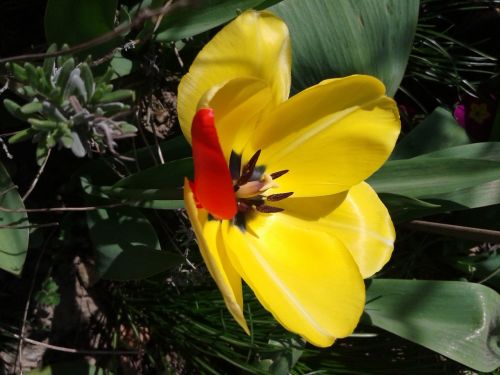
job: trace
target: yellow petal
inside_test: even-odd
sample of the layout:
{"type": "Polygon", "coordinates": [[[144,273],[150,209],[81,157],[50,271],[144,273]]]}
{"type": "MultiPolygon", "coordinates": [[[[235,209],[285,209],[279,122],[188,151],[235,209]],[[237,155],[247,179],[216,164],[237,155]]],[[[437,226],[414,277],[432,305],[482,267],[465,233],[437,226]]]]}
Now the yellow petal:
{"type": "Polygon", "coordinates": [[[348,192],[329,196],[298,198],[288,198],[274,205],[285,209],[285,213],[309,221],[308,225],[319,231],[325,231],[341,240],[350,252],[357,264],[363,278],[369,277],[380,270],[389,260],[394,247],[395,233],[393,224],[386,208],[371,187],[363,182],[351,188],[348,192]]]}
{"type": "Polygon", "coordinates": [[[200,251],[210,273],[215,281],[221,292],[227,307],[234,318],[249,335],[249,331],[243,313],[243,302],[241,278],[232,265],[228,258],[223,245],[220,228],[221,228],[221,222],[216,220],[209,220],[207,211],[202,209],[197,209],[192,191],[186,178],[184,186],[184,199],[187,212],[197,239],[200,251]]]}
{"type": "Polygon", "coordinates": [[[331,345],[336,338],[348,336],[356,326],[363,310],[365,297],[364,284],[355,262],[348,251],[340,241],[325,233],[309,230],[306,222],[278,213],[270,215],[260,214],[250,220],[248,231],[244,232],[228,222],[223,222],[222,227],[223,239],[231,261],[238,272],[252,289],[261,303],[285,328],[302,336],[313,345],[324,347],[331,345]]]}
{"type": "Polygon", "coordinates": [[[283,21],[270,13],[251,11],[246,11],[222,29],[200,52],[191,66],[189,71],[181,80],[178,91],[178,113],[182,131],[189,142],[191,138],[190,131],[191,123],[199,101],[206,92],[214,86],[222,84],[234,78],[251,77],[263,80],[271,87],[273,93],[272,100],[275,105],[285,100],[289,94],[291,75],[290,71],[291,61],[291,54],[288,29],[283,21]]]}
{"type": "Polygon", "coordinates": [[[240,155],[254,130],[257,123],[262,115],[267,112],[272,100],[272,90],[264,80],[252,78],[235,78],[219,86],[215,86],[200,99],[199,107],[212,108],[214,112],[215,125],[219,139],[225,157],[228,162],[232,150],[240,155]]]}
{"type": "Polygon", "coordinates": [[[392,150],[400,130],[399,116],[395,102],[384,95],[385,89],[382,83],[374,77],[358,75],[339,79],[325,81],[298,94],[279,106],[260,122],[249,145],[244,151],[244,160],[248,160],[258,148],[262,151],[259,163],[265,165],[268,173],[286,169],[291,171],[278,180],[280,187],[275,193],[293,191],[295,196],[310,196],[334,194],[346,190],[370,176],[385,162],[392,150]]]}

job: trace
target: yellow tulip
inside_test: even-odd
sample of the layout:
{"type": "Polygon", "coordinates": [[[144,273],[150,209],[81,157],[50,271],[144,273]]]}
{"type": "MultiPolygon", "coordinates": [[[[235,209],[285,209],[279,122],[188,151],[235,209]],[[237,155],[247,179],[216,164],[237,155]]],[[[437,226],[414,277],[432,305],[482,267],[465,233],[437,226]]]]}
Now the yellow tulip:
{"type": "Polygon", "coordinates": [[[249,285],[263,306],[287,329],[300,335],[314,345],[324,347],[331,345],[335,339],[351,335],[359,320],[365,304],[365,288],[363,280],[381,269],[391,256],[395,235],[393,225],[387,210],[371,187],[363,181],[372,174],[385,162],[393,148],[400,130],[399,115],[394,101],[385,96],[385,86],[374,77],[358,75],[324,81],[289,98],[291,75],[291,53],[288,29],[282,20],[269,12],[246,11],[225,27],[202,49],[179,85],[178,110],[182,132],[192,144],[195,169],[194,182],[185,182],[184,193],[185,204],[205,262],[235,320],[249,333],[243,312],[242,279],[249,285]]]}

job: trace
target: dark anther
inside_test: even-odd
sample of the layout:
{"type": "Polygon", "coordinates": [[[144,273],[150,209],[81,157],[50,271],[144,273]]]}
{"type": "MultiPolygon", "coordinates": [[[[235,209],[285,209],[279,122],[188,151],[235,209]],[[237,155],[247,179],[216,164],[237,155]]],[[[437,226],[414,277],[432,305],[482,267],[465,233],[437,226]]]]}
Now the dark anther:
{"type": "Polygon", "coordinates": [[[263,204],[264,202],[262,198],[262,196],[255,196],[257,197],[249,198],[241,198],[240,197],[239,202],[244,203],[250,207],[253,206],[259,206],[263,204]]]}
{"type": "Polygon", "coordinates": [[[256,207],[256,210],[263,213],[274,213],[284,211],[284,209],[282,208],[274,207],[266,205],[261,205],[256,207]]]}
{"type": "Polygon", "coordinates": [[[267,200],[270,201],[279,201],[289,197],[294,194],[292,193],[294,192],[286,192],[288,193],[284,193],[272,194],[268,196],[267,195],[267,200]]]}
{"type": "Polygon", "coordinates": [[[243,185],[247,183],[250,179],[252,175],[259,157],[262,150],[258,150],[251,158],[245,166],[237,182],[237,185],[243,185]]]}
{"type": "Polygon", "coordinates": [[[233,219],[233,223],[243,232],[245,232],[246,228],[246,226],[245,213],[241,212],[237,212],[236,216],[233,219]]]}
{"type": "Polygon", "coordinates": [[[275,172],[274,172],[269,175],[274,179],[276,179],[289,172],[289,170],[283,170],[275,172]]]}
{"type": "Polygon", "coordinates": [[[241,162],[241,155],[236,153],[233,151],[231,151],[229,162],[229,168],[231,176],[233,180],[237,180],[240,176],[241,162]]]}
{"type": "Polygon", "coordinates": [[[238,211],[241,212],[245,213],[251,211],[252,207],[251,202],[250,204],[247,202],[239,201],[238,204],[238,211]]]}

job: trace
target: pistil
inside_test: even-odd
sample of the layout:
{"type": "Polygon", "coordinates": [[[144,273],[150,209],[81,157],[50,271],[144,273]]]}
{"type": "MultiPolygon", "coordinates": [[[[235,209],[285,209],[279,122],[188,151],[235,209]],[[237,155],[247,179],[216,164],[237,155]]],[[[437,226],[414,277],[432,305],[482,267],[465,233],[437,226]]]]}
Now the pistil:
{"type": "MultiPolygon", "coordinates": [[[[246,216],[250,214],[255,210],[264,213],[274,213],[283,211],[282,208],[271,206],[266,202],[276,202],[292,196],[293,192],[265,195],[268,190],[279,187],[275,180],[276,179],[288,172],[288,170],[283,170],[272,173],[265,173],[265,166],[256,166],[261,152],[259,149],[243,167],[240,173],[233,168],[232,173],[235,194],[237,202],[238,212],[237,216],[233,222],[244,230],[246,216]]],[[[230,164],[234,166],[240,164],[240,156],[232,152],[231,157],[230,164]]]]}

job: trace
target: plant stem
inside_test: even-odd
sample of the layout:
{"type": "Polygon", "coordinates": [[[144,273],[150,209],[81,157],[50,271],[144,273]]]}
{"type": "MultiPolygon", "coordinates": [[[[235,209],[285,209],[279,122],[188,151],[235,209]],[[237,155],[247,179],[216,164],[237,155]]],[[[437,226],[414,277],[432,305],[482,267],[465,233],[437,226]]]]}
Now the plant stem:
{"type": "Polygon", "coordinates": [[[404,225],[404,227],[417,231],[431,233],[458,238],[475,241],[483,242],[500,243],[500,231],[491,230],[473,227],[469,227],[433,222],[414,220],[404,225]]]}

